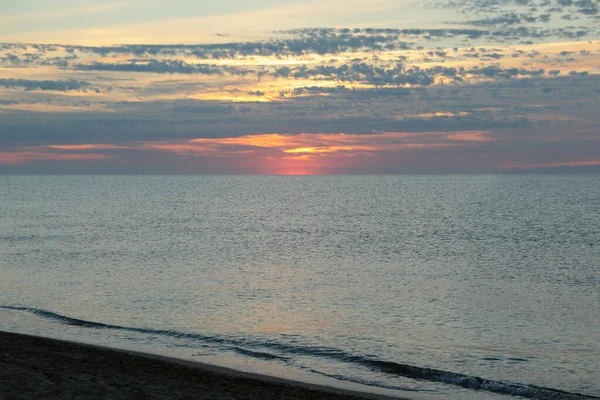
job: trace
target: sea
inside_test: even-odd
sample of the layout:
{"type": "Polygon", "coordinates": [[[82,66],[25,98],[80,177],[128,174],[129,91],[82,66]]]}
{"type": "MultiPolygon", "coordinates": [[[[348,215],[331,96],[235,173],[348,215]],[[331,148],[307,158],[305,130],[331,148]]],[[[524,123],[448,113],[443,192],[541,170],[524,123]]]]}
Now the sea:
{"type": "Polygon", "coordinates": [[[0,330],[50,337],[169,356],[300,381],[415,399],[600,399],[600,175],[536,175],[233,176],[42,176],[0,176],[0,330]]]}

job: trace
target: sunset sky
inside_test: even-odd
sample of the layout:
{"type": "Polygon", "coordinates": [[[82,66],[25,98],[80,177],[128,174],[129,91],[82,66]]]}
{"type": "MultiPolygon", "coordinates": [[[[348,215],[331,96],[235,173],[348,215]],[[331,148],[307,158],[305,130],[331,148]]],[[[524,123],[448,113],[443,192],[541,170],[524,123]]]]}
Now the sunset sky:
{"type": "Polygon", "coordinates": [[[123,0],[107,1],[85,0],[26,0],[0,2],[0,173],[173,173],[230,174],[450,173],[600,170],[600,0],[249,0],[193,1],[123,0]]]}

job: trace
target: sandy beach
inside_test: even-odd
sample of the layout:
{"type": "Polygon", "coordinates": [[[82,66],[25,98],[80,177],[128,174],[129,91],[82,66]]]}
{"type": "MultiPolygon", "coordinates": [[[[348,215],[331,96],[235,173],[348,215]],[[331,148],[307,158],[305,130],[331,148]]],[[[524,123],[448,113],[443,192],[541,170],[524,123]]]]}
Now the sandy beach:
{"type": "Polygon", "coordinates": [[[384,399],[388,397],[288,381],[283,379],[251,374],[214,366],[163,357],[18,334],[0,332],[0,396],[1,400],[24,399],[233,399],[353,399],[359,398],[384,399]]]}

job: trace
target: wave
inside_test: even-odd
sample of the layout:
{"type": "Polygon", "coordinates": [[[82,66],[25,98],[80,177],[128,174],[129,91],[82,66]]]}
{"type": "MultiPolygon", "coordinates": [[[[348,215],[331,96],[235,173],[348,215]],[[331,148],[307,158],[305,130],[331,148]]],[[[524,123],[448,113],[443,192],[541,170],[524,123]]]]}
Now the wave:
{"type": "MultiPolygon", "coordinates": [[[[208,335],[196,333],[188,333],[169,330],[133,327],[101,323],[66,316],[49,311],[37,308],[13,306],[0,306],[0,309],[26,312],[61,323],[88,328],[125,331],[176,338],[197,340],[206,343],[216,344],[242,355],[269,360],[286,361],[290,360],[290,355],[302,355],[325,358],[365,367],[377,371],[419,380],[444,383],[460,386],[466,388],[539,400],[586,400],[595,399],[600,400],[598,397],[533,385],[498,381],[464,374],[399,363],[347,352],[341,349],[323,346],[309,346],[295,345],[269,340],[231,338],[217,335],[208,335]],[[283,355],[273,354],[262,349],[283,353],[283,355]]],[[[350,380],[349,378],[335,375],[336,379],[350,380]]]]}
{"type": "Polygon", "coordinates": [[[257,351],[250,350],[239,347],[233,347],[232,349],[236,352],[240,354],[256,358],[264,359],[269,360],[282,360],[286,361],[290,359],[289,357],[281,356],[265,352],[257,351]]]}
{"type": "Polygon", "coordinates": [[[387,389],[405,391],[420,392],[425,391],[422,389],[416,389],[407,387],[391,385],[380,382],[367,380],[359,378],[354,378],[343,375],[337,374],[332,374],[324,372],[311,368],[307,368],[310,372],[316,374],[324,376],[338,380],[346,381],[356,383],[367,386],[370,386],[387,389]]]}

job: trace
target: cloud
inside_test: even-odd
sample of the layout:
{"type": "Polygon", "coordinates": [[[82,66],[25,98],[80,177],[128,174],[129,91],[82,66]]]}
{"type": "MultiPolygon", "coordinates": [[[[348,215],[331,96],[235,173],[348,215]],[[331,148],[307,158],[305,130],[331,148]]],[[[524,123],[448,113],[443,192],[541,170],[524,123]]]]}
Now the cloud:
{"type": "MultiPolygon", "coordinates": [[[[428,131],[451,132],[471,130],[506,130],[546,126],[551,133],[559,119],[580,127],[597,117],[592,106],[598,95],[598,75],[568,74],[572,67],[548,71],[542,75],[539,69],[488,67],[456,69],[456,75],[473,83],[458,82],[409,88],[385,87],[374,88],[351,82],[342,84],[335,77],[328,81],[288,79],[285,83],[288,87],[280,101],[265,104],[183,99],[176,99],[169,91],[190,90],[194,92],[204,89],[188,76],[161,83],[152,77],[144,78],[154,85],[165,86],[165,100],[140,100],[145,93],[142,89],[133,91],[134,101],[121,101],[111,93],[94,94],[75,91],[70,92],[4,91],[5,99],[0,98],[0,107],[5,111],[0,126],[0,145],[9,146],[51,145],[108,142],[117,145],[136,141],[231,137],[271,132],[300,133],[328,133],[369,134],[373,132],[424,132],[428,131]],[[44,113],[44,124],[37,123],[33,112],[44,113]],[[553,106],[531,106],[545,103],[553,106]]],[[[272,89],[279,95],[280,87],[270,88],[284,78],[254,84],[265,86],[232,86],[224,88],[257,100],[273,96],[272,89]],[[248,91],[264,93],[264,96],[249,95],[248,91]]]]}
{"type": "Polygon", "coordinates": [[[561,167],[567,167],[600,166],[600,159],[595,159],[591,160],[584,160],[566,161],[562,161],[550,163],[543,163],[517,162],[508,162],[503,164],[503,167],[509,170],[521,170],[544,169],[553,169],[561,167]]]}
{"type": "Polygon", "coordinates": [[[300,134],[294,135],[266,134],[224,138],[199,138],[186,140],[138,142],[127,145],[97,144],[76,144],[29,147],[23,150],[0,153],[0,165],[18,165],[44,162],[83,162],[115,160],[122,164],[127,161],[114,152],[126,150],[129,157],[133,159],[143,159],[147,153],[169,158],[171,154],[187,162],[193,159],[199,160],[201,165],[205,165],[208,159],[225,169],[233,165],[248,173],[283,173],[299,168],[310,173],[338,170],[355,165],[357,159],[370,165],[381,154],[397,154],[406,151],[417,151],[427,149],[459,146],[488,141],[487,132],[470,131],[449,133],[437,132],[412,133],[408,132],[389,132],[361,135],[337,134],[300,134]],[[81,153],[81,151],[94,151],[94,153],[81,153]]]}
{"type": "Polygon", "coordinates": [[[111,144],[65,144],[63,145],[48,145],[43,147],[48,149],[63,150],[69,150],[67,151],[73,150],[77,151],[86,150],[108,150],[127,149],[127,146],[122,146],[111,144]]]}
{"type": "Polygon", "coordinates": [[[482,18],[460,21],[459,24],[486,27],[494,29],[490,34],[489,39],[495,37],[497,41],[504,40],[539,40],[552,37],[559,37],[576,38],[594,34],[598,34],[598,30],[589,25],[576,27],[567,24],[572,20],[577,19],[572,15],[576,13],[591,16],[599,13],[597,0],[509,0],[505,2],[499,2],[495,0],[467,0],[459,2],[452,0],[438,2],[438,7],[454,9],[465,15],[483,15],[482,18]],[[542,23],[551,27],[544,29],[539,27],[542,23]],[[523,12],[524,8],[528,8],[528,12],[523,12]]]}
{"type": "MultiPolygon", "coordinates": [[[[220,68],[212,66],[192,64],[177,60],[169,60],[159,61],[155,59],[147,60],[133,60],[127,63],[107,63],[95,62],[87,64],[79,63],[70,67],[76,70],[89,71],[109,71],[132,72],[167,73],[195,74],[216,75],[223,74],[224,68],[220,68]]],[[[229,68],[228,71],[236,71],[233,68],[229,68]]]]}
{"type": "Polygon", "coordinates": [[[565,165],[598,165],[597,152],[600,148],[600,140],[592,135],[588,140],[579,135],[579,142],[563,137],[557,141],[547,140],[535,130],[516,130],[508,134],[491,131],[425,132],[383,132],[359,135],[345,134],[264,134],[235,137],[131,142],[127,145],[97,144],[75,144],[55,146],[31,146],[17,151],[0,153],[0,163],[6,166],[43,164],[47,170],[53,170],[50,163],[77,162],[89,164],[95,160],[103,163],[110,162],[121,167],[161,162],[187,169],[189,172],[252,173],[319,173],[437,171],[444,166],[446,172],[464,170],[475,167],[479,170],[507,170],[565,165]]]}
{"type": "Polygon", "coordinates": [[[600,11],[598,4],[598,2],[593,0],[577,0],[573,2],[573,5],[577,7],[577,12],[587,15],[595,15],[599,13],[600,11]]]}
{"type": "MultiPolygon", "coordinates": [[[[277,32],[280,34],[293,37],[278,37],[260,41],[211,44],[176,45],[145,45],[95,46],[70,46],[70,48],[86,53],[93,53],[105,56],[111,54],[131,54],[137,56],[155,56],[160,55],[167,56],[182,55],[193,56],[200,59],[232,59],[243,57],[295,56],[309,54],[335,54],[354,51],[389,51],[409,48],[410,44],[400,38],[404,34],[401,30],[387,29],[341,29],[323,28],[321,29],[307,29],[277,32]]],[[[473,35],[475,31],[467,31],[459,33],[473,35]]],[[[450,35],[453,30],[445,30],[444,34],[450,35]]]]}
{"type": "Polygon", "coordinates": [[[69,162],[93,162],[113,160],[113,156],[105,154],[95,154],[91,153],[79,154],[63,154],[38,151],[17,151],[13,152],[0,152],[0,165],[17,165],[33,163],[42,161],[69,162]]]}
{"type": "Polygon", "coordinates": [[[330,66],[322,65],[311,68],[304,66],[295,68],[283,67],[275,70],[275,77],[279,76],[292,77],[297,79],[302,78],[331,80],[349,82],[356,82],[378,86],[408,86],[412,87],[425,86],[430,86],[441,80],[456,82],[462,82],[468,79],[481,76],[488,78],[533,77],[545,75],[545,69],[532,70],[523,68],[505,68],[497,66],[488,66],[481,68],[477,66],[469,69],[461,68],[438,66],[428,68],[408,67],[403,64],[399,63],[393,68],[384,68],[362,62],[356,62],[339,66],[330,66]]]}
{"type": "Polygon", "coordinates": [[[524,23],[548,22],[551,14],[542,14],[538,16],[534,16],[530,13],[516,13],[515,12],[503,14],[498,16],[490,17],[483,19],[467,21],[466,23],[476,26],[503,26],[518,25],[524,23]]]}
{"type": "Polygon", "coordinates": [[[19,103],[18,101],[8,102],[0,101],[0,110],[2,110],[6,113],[24,112],[31,113],[41,113],[58,115],[62,114],[77,113],[108,113],[114,111],[101,104],[95,105],[83,104],[75,105],[55,104],[43,103],[39,102],[35,103],[19,103]]]}
{"type": "MultiPolygon", "coordinates": [[[[80,171],[236,173],[240,172],[309,171],[315,172],[498,171],[510,163],[544,164],[585,161],[598,149],[596,100],[599,93],[599,42],[574,40],[596,32],[591,19],[575,10],[583,4],[557,5],[554,0],[542,6],[542,0],[512,1],[483,0],[475,4],[467,0],[467,6],[491,8],[454,25],[421,26],[403,25],[398,28],[349,27],[345,28],[302,28],[290,30],[267,25],[260,29],[278,31],[244,39],[232,32],[230,36],[215,36],[214,32],[228,32],[226,25],[210,32],[211,38],[223,42],[207,44],[133,44],[96,46],[10,43],[0,44],[0,59],[3,77],[0,81],[0,144],[6,164],[2,171],[38,172],[71,170],[76,162],[80,171]],[[582,27],[557,19],[554,15],[579,15],[582,27]],[[466,25],[469,19],[482,22],[476,27],[466,25]]],[[[394,2],[377,2],[372,9],[387,10],[394,2]]],[[[344,6],[341,2],[329,2],[333,8],[344,6]]]]}
{"type": "Polygon", "coordinates": [[[82,81],[70,80],[44,80],[40,81],[23,79],[0,79],[0,87],[11,88],[22,88],[27,91],[35,90],[50,91],[78,91],[85,90],[90,88],[90,83],[82,81]]]}

